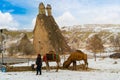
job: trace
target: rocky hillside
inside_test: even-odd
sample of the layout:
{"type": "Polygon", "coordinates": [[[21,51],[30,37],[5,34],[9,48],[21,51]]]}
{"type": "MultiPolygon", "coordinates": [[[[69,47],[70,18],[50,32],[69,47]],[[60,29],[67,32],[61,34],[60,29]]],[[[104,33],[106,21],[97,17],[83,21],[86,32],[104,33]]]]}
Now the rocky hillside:
{"type": "MultiPolygon", "coordinates": [[[[120,25],[112,25],[112,24],[110,25],[105,24],[105,25],[99,25],[99,30],[97,26],[94,26],[97,24],[90,24],[90,26],[86,25],[89,27],[87,28],[88,27],[83,27],[83,25],[74,26],[68,27],[62,27],[61,29],[62,33],[65,38],[65,39],[70,47],[73,49],[85,49],[86,44],[86,40],[90,37],[90,35],[94,34],[98,34],[102,40],[104,44],[105,47],[109,48],[114,47],[112,44],[112,40],[117,37],[120,37],[120,25]],[[106,25],[107,25],[108,26],[104,26],[106,25]]],[[[30,31],[21,31],[23,30],[19,31],[21,30],[15,31],[13,31],[5,29],[3,32],[3,33],[6,37],[6,41],[5,39],[6,43],[5,44],[6,48],[9,48],[12,43],[17,43],[17,42],[20,38],[20,34],[22,33],[26,33],[28,37],[28,38],[31,42],[32,44],[33,42],[33,34],[32,30],[30,31]]],[[[111,50],[110,48],[109,50],[111,50]]]]}
{"type": "Polygon", "coordinates": [[[81,49],[85,48],[86,44],[86,40],[90,37],[90,35],[94,34],[98,34],[100,38],[101,38],[103,42],[105,47],[106,47],[110,46],[109,47],[113,46],[112,44],[112,40],[116,37],[118,37],[119,39],[120,35],[120,24],[83,24],[85,25],[81,25],[67,26],[65,28],[65,26],[60,29],[62,30],[64,37],[65,35],[66,39],[71,47],[75,49],[81,49]]]}
{"type": "Polygon", "coordinates": [[[22,55],[27,54],[32,54],[34,53],[30,53],[33,52],[33,48],[30,47],[33,47],[32,43],[33,39],[32,35],[33,37],[33,35],[32,31],[22,31],[24,30],[13,31],[5,29],[3,29],[2,35],[0,32],[0,54],[2,52],[6,53],[3,55],[11,55],[16,54],[14,55],[19,55],[24,54],[22,55]],[[26,49],[23,49],[24,48],[26,49]]]}

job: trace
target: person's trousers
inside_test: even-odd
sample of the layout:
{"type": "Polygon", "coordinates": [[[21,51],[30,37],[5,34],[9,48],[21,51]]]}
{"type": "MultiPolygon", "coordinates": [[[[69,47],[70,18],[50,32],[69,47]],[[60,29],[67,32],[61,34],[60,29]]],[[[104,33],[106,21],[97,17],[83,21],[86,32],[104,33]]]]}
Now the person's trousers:
{"type": "Polygon", "coordinates": [[[42,74],[41,69],[42,68],[37,68],[37,70],[35,71],[37,71],[36,75],[39,75],[37,74],[41,75],[42,74]]]}

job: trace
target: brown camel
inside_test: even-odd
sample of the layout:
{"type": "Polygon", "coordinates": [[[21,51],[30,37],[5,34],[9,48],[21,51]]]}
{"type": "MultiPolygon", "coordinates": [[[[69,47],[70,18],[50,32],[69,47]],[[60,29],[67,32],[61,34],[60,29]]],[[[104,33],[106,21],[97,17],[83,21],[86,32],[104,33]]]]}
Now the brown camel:
{"type": "Polygon", "coordinates": [[[53,51],[51,51],[43,56],[43,61],[45,61],[46,65],[46,70],[49,71],[50,71],[49,61],[50,62],[56,62],[57,64],[56,72],[58,72],[60,60],[60,58],[59,54],[55,54],[55,52],[53,51]]]}
{"type": "Polygon", "coordinates": [[[75,71],[76,67],[76,61],[78,61],[83,60],[85,64],[84,69],[87,69],[88,67],[87,56],[88,55],[79,50],[75,50],[77,51],[71,53],[67,60],[63,63],[63,68],[68,68],[73,61],[73,68],[75,71]]]}

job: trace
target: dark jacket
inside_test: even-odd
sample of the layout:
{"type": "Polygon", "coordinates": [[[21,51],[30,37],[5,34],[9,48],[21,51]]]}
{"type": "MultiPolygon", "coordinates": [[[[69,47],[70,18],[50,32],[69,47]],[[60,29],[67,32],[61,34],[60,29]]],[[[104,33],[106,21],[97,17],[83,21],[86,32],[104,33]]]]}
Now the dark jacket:
{"type": "Polygon", "coordinates": [[[37,68],[41,68],[42,64],[42,61],[41,56],[38,56],[36,60],[36,62],[37,68]]]}

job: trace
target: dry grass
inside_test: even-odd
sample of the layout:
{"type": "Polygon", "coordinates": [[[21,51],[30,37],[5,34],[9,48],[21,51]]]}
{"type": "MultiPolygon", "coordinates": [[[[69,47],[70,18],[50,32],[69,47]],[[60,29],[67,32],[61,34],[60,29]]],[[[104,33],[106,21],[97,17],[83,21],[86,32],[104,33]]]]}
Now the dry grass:
{"type": "MultiPolygon", "coordinates": [[[[35,68],[34,70],[30,67],[32,66],[26,66],[16,67],[11,66],[7,67],[7,72],[12,72],[25,71],[35,71],[35,68]]],[[[76,71],[95,71],[99,69],[88,68],[87,70],[85,70],[83,68],[84,66],[81,64],[82,65],[77,65],[76,68],[75,72],[76,71]]],[[[64,70],[73,70],[73,66],[71,66],[68,68],[63,68],[62,66],[60,67],[59,68],[59,69],[64,70]]],[[[56,69],[58,67],[54,66],[50,66],[50,69],[56,69]]],[[[42,70],[46,70],[46,67],[42,67],[42,70]]]]}

